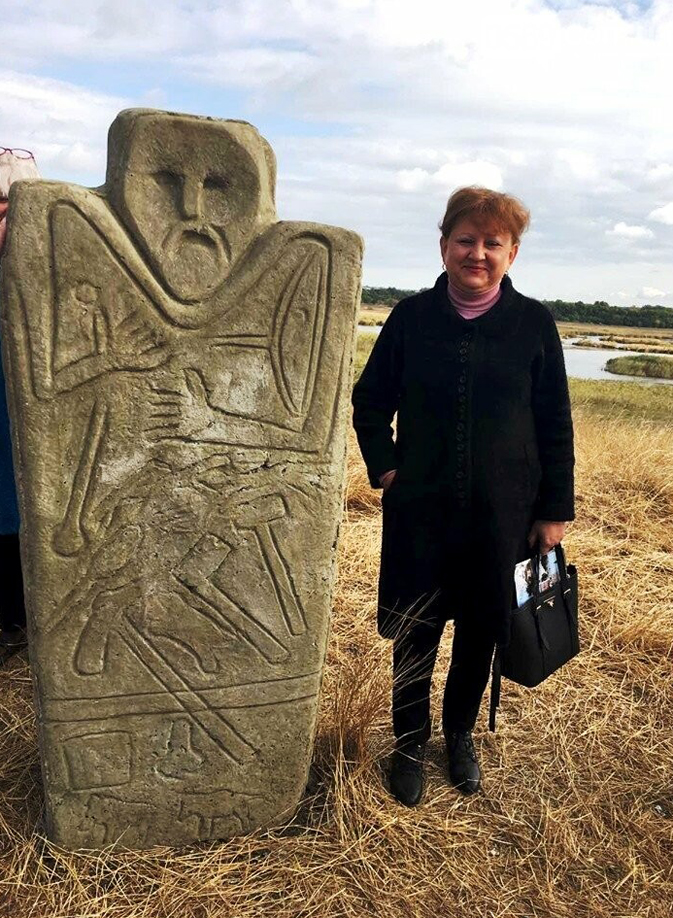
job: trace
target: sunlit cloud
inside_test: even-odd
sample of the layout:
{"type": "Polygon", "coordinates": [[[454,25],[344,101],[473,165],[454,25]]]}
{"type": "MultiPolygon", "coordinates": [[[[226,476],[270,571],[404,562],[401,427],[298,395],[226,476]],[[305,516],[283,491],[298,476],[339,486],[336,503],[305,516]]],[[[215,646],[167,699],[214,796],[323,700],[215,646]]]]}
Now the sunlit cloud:
{"type": "Polygon", "coordinates": [[[627,239],[645,239],[654,237],[653,231],[647,227],[640,225],[629,225],[624,222],[619,222],[611,229],[606,231],[606,234],[627,239]]]}
{"type": "Polygon", "coordinates": [[[649,215],[649,219],[668,225],[673,225],[673,202],[654,209],[649,215]]]}

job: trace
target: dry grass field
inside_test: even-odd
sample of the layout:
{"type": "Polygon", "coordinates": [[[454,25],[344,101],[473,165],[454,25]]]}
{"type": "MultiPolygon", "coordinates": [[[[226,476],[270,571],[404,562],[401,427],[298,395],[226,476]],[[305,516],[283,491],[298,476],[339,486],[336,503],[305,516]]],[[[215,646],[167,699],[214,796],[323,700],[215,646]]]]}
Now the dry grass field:
{"type": "MultiPolygon", "coordinates": [[[[20,657],[0,672],[0,915],[24,918],[365,918],[670,918],[673,910],[673,466],[673,388],[662,386],[652,400],[637,383],[573,384],[578,452],[578,516],[565,541],[570,562],[578,563],[581,581],[581,655],[536,691],[505,684],[497,735],[488,734],[483,710],[475,736],[484,771],[483,792],[464,799],[447,783],[442,740],[437,728],[429,747],[426,795],[420,808],[408,811],[392,801],[383,784],[390,750],[388,644],[377,638],[373,625],[380,526],[378,498],[370,491],[354,445],[351,441],[345,516],[339,548],[339,574],[313,767],[303,806],[285,826],[228,842],[184,850],[156,849],[141,853],[72,854],[55,849],[41,836],[41,794],[28,666],[20,657]]],[[[439,663],[447,667],[448,632],[439,663]]]]}
{"type": "Polygon", "coordinates": [[[372,306],[362,304],[360,310],[358,320],[359,325],[364,326],[382,326],[392,310],[388,307],[382,306],[372,306]]]}
{"type": "Polygon", "coordinates": [[[622,343],[630,343],[635,340],[646,343],[652,339],[658,339],[662,341],[673,342],[673,329],[609,325],[563,321],[558,321],[557,324],[562,337],[581,335],[601,335],[622,343]]]}

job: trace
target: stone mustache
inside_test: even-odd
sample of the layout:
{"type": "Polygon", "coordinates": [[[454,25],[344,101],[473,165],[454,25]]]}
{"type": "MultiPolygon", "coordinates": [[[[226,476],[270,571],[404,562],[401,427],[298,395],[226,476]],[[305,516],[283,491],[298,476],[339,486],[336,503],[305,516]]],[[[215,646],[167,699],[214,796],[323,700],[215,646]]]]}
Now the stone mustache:
{"type": "Polygon", "coordinates": [[[304,792],[315,731],[317,701],[327,639],[342,496],[347,418],[362,252],[361,239],[350,231],[311,223],[277,222],[274,200],[275,158],[269,145],[250,124],[141,110],[122,111],[110,128],[106,185],[96,190],[42,180],[12,187],[9,234],[2,275],[2,333],[22,521],[22,547],[49,837],[69,848],[192,843],[246,832],[289,816],[304,792]]]}

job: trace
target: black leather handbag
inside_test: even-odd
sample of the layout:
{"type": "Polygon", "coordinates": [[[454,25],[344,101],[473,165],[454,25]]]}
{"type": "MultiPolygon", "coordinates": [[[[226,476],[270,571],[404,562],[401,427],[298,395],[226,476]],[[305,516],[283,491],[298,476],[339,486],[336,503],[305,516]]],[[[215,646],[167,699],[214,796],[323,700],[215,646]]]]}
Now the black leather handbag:
{"type": "Polygon", "coordinates": [[[489,729],[495,733],[496,712],[500,702],[501,682],[502,676],[524,686],[533,687],[539,684],[579,652],[578,613],[578,584],[577,571],[575,565],[567,565],[563,548],[559,543],[555,548],[559,572],[559,581],[541,593],[539,580],[540,554],[533,556],[533,595],[522,605],[512,611],[510,643],[503,647],[497,647],[493,658],[489,722],[489,729]]]}

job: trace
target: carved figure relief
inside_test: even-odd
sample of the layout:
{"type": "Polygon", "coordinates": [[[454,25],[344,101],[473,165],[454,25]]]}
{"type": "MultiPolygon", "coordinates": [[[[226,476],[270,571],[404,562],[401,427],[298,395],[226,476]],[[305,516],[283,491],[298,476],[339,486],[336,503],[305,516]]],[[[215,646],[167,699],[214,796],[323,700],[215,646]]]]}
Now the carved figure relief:
{"type": "Polygon", "coordinates": [[[277,820],[297,803],[307,774],[328,624],[335,542],[340,513],[347,406],[361,254],[359,237],[345,230],[311,224],[276,222],[274,203],[275,161],[269,146],[250,125],[133,109],[118,116],[110,131],[107,183],[97,191],[43,181],[17,187],[3,272],[3,334],[30,582],[28,591],[50,835],[72,847],[181,843],[244,831],[277,820]]]}

